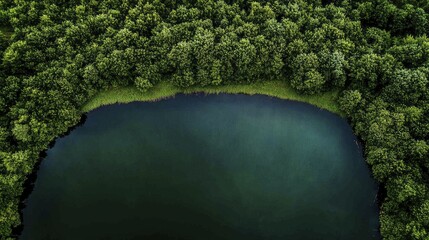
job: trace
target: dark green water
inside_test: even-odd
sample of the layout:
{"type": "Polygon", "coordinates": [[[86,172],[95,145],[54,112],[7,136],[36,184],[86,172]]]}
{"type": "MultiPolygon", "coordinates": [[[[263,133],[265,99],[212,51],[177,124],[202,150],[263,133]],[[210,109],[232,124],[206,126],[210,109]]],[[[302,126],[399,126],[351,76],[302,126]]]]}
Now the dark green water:
{"type": "Polygon", "coordinates": [[[378,239],[378,211],[375,201],[377,186],[371,177],[350,127],[344,119],[306,104],[260,96],[229,95],[191,96],[180,95],[176,98],[153,103],[136,103],[103,107],[89,113],[86,122],[65,137],[58,140],[41,164],[34,190],[27,201],[27,206],[24,210],[24,229],[21,240],[73,239],[175,239],[198,240],[223,239],[233,240],[290,239],[378,239]]]}

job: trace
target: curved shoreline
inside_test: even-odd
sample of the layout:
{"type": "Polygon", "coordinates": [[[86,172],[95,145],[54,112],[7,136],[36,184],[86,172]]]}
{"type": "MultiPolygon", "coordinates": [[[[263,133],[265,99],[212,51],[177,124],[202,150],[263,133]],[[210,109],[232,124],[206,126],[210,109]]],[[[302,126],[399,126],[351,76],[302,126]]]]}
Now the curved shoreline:
{"type": "MultiPolygon", "coordinates": [[[[268,97],[269,96],[255,95],[256,99],[262,98],[263,99],[269,99],[271,98],[270,102],[274,101],[277,102],[285,102],[285,103],[289,101],[287,101],[279,100],[281,99],[276,100],[276,98],[268,97]]],[[[289,103],[293,104],[293,102],[295,102],[295,104],[302,105],[302,106],[306,105],[309,107],[311,106],[304,103],[298,103],[295,101],[290,101],[289,102],[289,103]]],[[[94,114],[100,110],[102,110],[102,112],[104,112],[106,108],[105,107],[103,107],[93,112],[88,114],[94,114]]],[[[195,96],[201,95],[198,97],[204,97],[204,94],[191,94],[195,96]]],[[[184,96],[184,94],[179,94],[178,97],[182,98],[188,96],[184,96]]],[[[238,95],[239,96],[235,95],[236,97],[240,97],[240,95],[245,98],[246,96],[242,94],[238,94],[238,95]]],[[[176,97],[172,98],[166,101],[171,101],[171,100],[176,101],[174,98],[176,97]]],[[[330,115],[337,115],[332,113],[325,112],[326,113],[330,115]]],[[[313,109],[316,111],[318,111],[316,107],[315,109],[313,105],[313,109]]],[[[264,105],[263,105],[258,106],[264,108],[264,105]]],[[[324,111],[325,110],[320,110],[320,112],[324,112],[324,111]]],[[[235,94],[231,94],[231,97],[235,96],[233,95],[235,94]]],[[[214,95],[210,96],[213,97],[217,97],[214,95]]],[[[121,104],[116,104],[120,107],[121,104]]],[[[223,95],[229,95],[227,94],[220,94],[223,95]]],[[[83,114],[84,117],[87,114],[83,114]]],[[[107,108],[108,109],[111,107],[109,106],[107,108]]],[[[139,103],[135,103],[133,104],[137,104],[139,103]]],[[[133,106],[135,105],[131,105],[129,106],[133,106]]],[[[343,117],[343,121],[345,120],[343,117]]],[[[161,101],[164,102],[164,100],[161,101]]],[[[286,111],[288,110],[286,109],[285,109],[286,111]]],[[[68,133],[70,132],[69,130],[68,133]]]]}
{"type": "Polygon", "coordinates": [[[13,228],[12,234],[11,238],[18,238],[21,234],[24,226],[23,221],[23,210],[26,205],[26,201],[34,188],[34,184],[37,178],[37,173],[40,165],[46,156],[47,150],[53,147],[57,139],[66,136],[76,128],[82,125],[86,119],[86,113],[103,106],[121,103],[128,103],[140,101],[143,102],[153,102],[173,97],[179,94],[192,94],[196,93],[213,94],[222,94],[220,93],[230,94],[264,95],[281,99],[303,102],[310,104],[338,115],[344,118],[345,114],[340,111],[336,101],[339,91],[333,91],[315,95],[301,95],[291,88],[287,83],[280,81],[267,81],[249,84],[245,84],[222,86],[213,86],[180,88],[170,83],[161,83],[155,86],[147,92],[142,92],[133,86],[122,87],[114,88],[96,93],[89,101],[85,103],[81,109],[81,120],[75,125],[70,127],[67,132],[56,138],[49,144],[48,148],[40,153],[39,158],[31,174],[24,183],[24,191],[20,197],[19,206],[19,212],[21,224],[13,228]]]}
{"type": "MultiPolygon", "coordinates": [[[[140,101],[143,102],[153,102],[174,97],[178,94],[196,94],[200,93],[209,94],[219,94],[223,93],[228,94],[263,95],[276,98],[307,103],[322,109],[338,115],[343,118],[346,118],[345,114],[339,110],[336,100],[338,96],[339,91],[325,93],[311,96],[299,95],[285,83],[278,81],[271,81],[269,82],[261,82],[254,84],[248,84],[225,86],[191,87],[192,88],[182,89],[167,83],[159,84],[155,86],[149,91],[144,93],[134,87],[121,87],[99,92],[85,104],[82,108],[81,118],[77,124],[69,128],[67,132],[56,138],[50,143],[48,148],[40,153],[39,158],[31,175],[24,183],[24,191],[20,198],[19,209],[21,224],[13,228],[12,238],[18,238],[21,234],[24,226],[23,221],[23,210],[26,206],[26,201],[34,188],[34,184],[37,179],[37,174],[40,164],[47,157],[46,152],[55,145],[57,139],[69,135],[71,131],[84,124],[86,120],[87,113],[100,107],[115,104],[122,104],[140,101]],[[274,87],[287,86],[287,89],[274,89],[274,87]]],[[[377,182],[379,186],[375,200],[379,210],[381,210],[382,200],[385,196],[385,186],[377,182]]],[[[361,138],[357,137],[358,144],[364,156],[365,144],[361,138]]],[[[381,235],[380,224],[377,231],[381,235]]],[[[367,162],[364,163],[370,168],[367,162]]]]}
{"type": "Polygon", "coordinates": [[[26,202],[31,193],[33,192],[37,178],[37,174],[40,166],[42,162],[47,156],[47,151],[52,148],[53,148],[57,140],[68,135],[75,129],[83,125],[87,118],[87,114],[82,114],[80,120],[76,125],[69,127],[67,131],[63,134],[62,134],[51,141],[46,149],[40,152],[37,160],[35,164],[31,173],[27,177],[23,185],[23,191],[19,198],[18,208],[20,220],[20,224],[12,228],[12,235],[8,237],[18,239],[21,235],[24,227],[23,216],[23,211],[26,206],[26,202]]]}
{"type": "MultiPolygon", "coordinates": [[[[115,104],[128,103],[139,101],[144,102],[150,102],[157,101],[173,97],[179,94],[191,94],[195,93],[214,94],[222,94],[220,93],[230,94],[264,95],[281,99],[303,102],[310,104],[338,115],[343,118],[347,118],[344,112],[341,111],[336,101],[340,91],[333,91],[315,95],[301,95],[291,88],[288,83],[281,81],[267,81],[265,82],[258,82],[250,84],[219,86],[191,87],[183,89],[175,86],[170,83],[162,83],[155,86],[147,92],[144,93],[133,86],[114,88],[104,91],[98,93],[82,106],[81,112],[84,114],[103,106],[115,104]]],[[[375,200],[380,212],[386,193],[385,185],[377,181],[379,187],[375,200]]],[[[372,178],[374,178],[371,167],[366,160],[365,151],[365,142],[359,136],[355,135],[366,165],[370,169],[372,178]]],[[[377,230],[381,236],[381,224],[377,230]]],[[[351,125],[350,119],[346,119],[349,125],[351,125]]]]}
{"type": "Polygon", "coordinates": [[[245,84],[221,86],[194,86],[186,88],[180,88],[170,83],[161,83],[155,86],[147,92],[142,92],[133,86],[113,88],[105,91],[99,92],[83,105],[81,109],[82,113],[86,113],[102,106],[120,103],[128,103],[137,101],[150,102],[172,97],[180,93],[187,94],[197,93],[214,94],[226,93],[229,94],[264,95],[281,99],[291,100],[305,102],[339,115],[345,118],[345,114],[340,110],[336,101],[338,97],[339,91],[332,91],[315,95],[302,95],[292,89],[290,85],[283,81],[268,81],[264,82],[258,82],[250,84],[245,84]]]}

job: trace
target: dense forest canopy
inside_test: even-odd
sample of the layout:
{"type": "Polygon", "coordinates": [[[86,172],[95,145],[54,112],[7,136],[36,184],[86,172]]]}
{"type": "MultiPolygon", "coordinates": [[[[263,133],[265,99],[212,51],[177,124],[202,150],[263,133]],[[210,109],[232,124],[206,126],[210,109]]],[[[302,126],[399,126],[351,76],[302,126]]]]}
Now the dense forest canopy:
{"type": "Polygon", "coordinates": [[[335,90],[342,90],[337,103],[350,120],[355,132],[365,142],[365,156],[374,176],[381,184],[381,234],[386,239],[429,239],[429,38],[429,3],[425,0],[329,0],[261,0],[257,1],[233,0],[78,0],[0,0],[0,167],[0,239],[14,238],[19,231],[12,231],[20,225],[19,204],[27,176],[32,172],[41,152],[57,137],[79,122],[82,105],[98,92],[112,87],[133,85],[145,92],[163,80],[184,88],[191,86],[223,85],[274,80],[285,81],[302,94],[314,94],[335,90]]]}

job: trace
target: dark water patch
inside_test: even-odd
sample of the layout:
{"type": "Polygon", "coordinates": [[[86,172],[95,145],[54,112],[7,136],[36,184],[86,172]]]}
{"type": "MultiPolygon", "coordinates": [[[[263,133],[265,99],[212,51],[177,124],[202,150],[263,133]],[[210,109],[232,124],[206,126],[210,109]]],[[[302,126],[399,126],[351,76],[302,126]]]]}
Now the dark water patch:
{"type": "MultiPolygon", "coordinates": [[[[31,174],[27,175],[23,185],[23,191],[20,197],[18,208],[19,208],[19,215],[21,220],[21,224],[12,229],[12,238],[18,238],[22,233],[24,227],[22,219],[23,219],[23,210],[26,206],[26,202],[28,198],[34,189],[34,186],[37,179],[37,174],[43,159],[47,158],[47,150],[40,152],[37,160],[33,168],[33,172],[31,174]]],[[[75,129],[85,123],[87,116],[82,114],[79,121],[75,126],[71,127],[63,134],[59,138],[65,137],[71,133],[75,129]]],[[[55,145],[56,139],[48,144],[48,149],[53,148],[55,145]]]]}
{"type": "Polygon", "coordinates": [[[24,230],[20,239],[236,239],[378,239],[378,211],[376,201],[377,187],[365,163],[356,138],[345,120],[331,113],[303,103],[280,100],[262,96],[222,95],[182,96],[154,103],[136,103],[103,107],[89,113],[87,121],[67,136],[58,140],[40,166],[37,181],[24,212],[24,230]]]}

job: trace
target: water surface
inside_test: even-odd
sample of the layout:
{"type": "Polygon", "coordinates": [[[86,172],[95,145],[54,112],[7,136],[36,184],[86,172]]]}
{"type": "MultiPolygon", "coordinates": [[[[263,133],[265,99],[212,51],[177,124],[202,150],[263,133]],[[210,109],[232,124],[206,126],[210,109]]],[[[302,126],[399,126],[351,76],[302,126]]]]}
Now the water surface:
{"type": "Polygon", "coordinates": [[[307,104],[270,98],[263,96],[223,95],[180,95],[176,98],[157,102],[106,106],[90,112],[86,122],[65,137],[58,140],[41,164],[34,190],[27,201],[27,206],[24,210],[24,229],[21,240],[74,239],[175,239],[198,240],[223,239],[229,240],[294,239],[378,239],[378,212],[375,200],[377,187],[362,157],[362,153],[348,123],[338,116],[307,104]]]}

